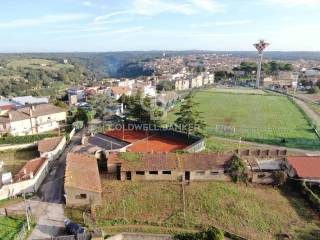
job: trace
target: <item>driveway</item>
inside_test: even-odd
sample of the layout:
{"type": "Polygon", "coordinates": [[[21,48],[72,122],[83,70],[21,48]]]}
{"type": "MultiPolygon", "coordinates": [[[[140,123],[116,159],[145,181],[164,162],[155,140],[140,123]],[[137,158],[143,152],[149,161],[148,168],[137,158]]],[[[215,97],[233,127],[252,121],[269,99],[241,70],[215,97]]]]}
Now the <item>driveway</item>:
{"type": "Polygon", "coordinates": [[[26,205],[30,206],[32,214],[36,219],[37,223],[36,227],[31,234],[29,238],[31,240],[49,238],[55,236],[65,235],[64,220],[67,218],[64,214],[64,206],[61,204],[49,203],[37,201],[30,200],[26,200],[26,201],[9,207],[6,209],[13,210],[18,210],[22,211],[26,209],[26,205]]]}

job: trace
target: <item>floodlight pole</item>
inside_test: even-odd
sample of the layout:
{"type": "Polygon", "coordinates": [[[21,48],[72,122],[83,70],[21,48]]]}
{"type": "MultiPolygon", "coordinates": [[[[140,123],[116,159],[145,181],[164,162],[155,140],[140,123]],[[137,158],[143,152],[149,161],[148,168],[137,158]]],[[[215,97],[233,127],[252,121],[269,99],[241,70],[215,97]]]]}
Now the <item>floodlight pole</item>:
{"type": "Polygon", "coordinates": [[[260,86],[261,73],[262,65],[263,56],[263,52],[269,45],[269,43],[267,43],[263,40],[260,40],[258,43],[254,44],[254,46],[257,50],[258,51],[259,59],[257,70],[256,87],[257,88],[261,87],[260,86]]]}
{"type": "Polygon", "coordinates": [[[260,86],[261,72],[262,64],[263,56],[263,52],[259,53],[259,59],[257,72],[256,87],[257,88],[261,87],[260,86]]]}

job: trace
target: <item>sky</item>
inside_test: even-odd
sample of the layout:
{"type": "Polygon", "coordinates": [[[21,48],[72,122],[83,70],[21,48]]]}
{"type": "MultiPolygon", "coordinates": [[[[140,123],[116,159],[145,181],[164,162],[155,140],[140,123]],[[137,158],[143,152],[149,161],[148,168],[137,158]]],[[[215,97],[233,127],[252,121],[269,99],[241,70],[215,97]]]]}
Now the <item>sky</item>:
{"type": "Polygon", "coordinates": [[[0,0],[0,52],[92,52],[109,51],[188,50],[243,51],[254,50],[252,44],[263,38],[270,43],[269,51],[320,51],[320,0],[27,0],[0,0]]]}

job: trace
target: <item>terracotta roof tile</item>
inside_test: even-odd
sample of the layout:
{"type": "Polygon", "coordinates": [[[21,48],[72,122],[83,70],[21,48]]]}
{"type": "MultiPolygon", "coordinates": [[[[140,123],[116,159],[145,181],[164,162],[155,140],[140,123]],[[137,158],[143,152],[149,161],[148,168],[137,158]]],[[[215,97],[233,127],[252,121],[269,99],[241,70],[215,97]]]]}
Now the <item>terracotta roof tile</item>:
{"type": "Polygon", "coordinates": [[[108,159],[109,163],[121,164],[121,169],[124,171],[142,171],[171,170],[175,170],[175,169],[192,171],[199,170],[207,170],[221,168],[227,168],[228,165],[234,154],[199,153],[189,154],[163,153],[111,153],[108,159]]]}
{"type": "Polygon", "coordinates": [[[41,167],[47,160],[46,158],[38,158],[30,160],[23,166],[23,168],[15,175],[14,179],[14,182],[18,182],[31,179],[31,175],[35,176],[38,172],[41,167]]]}
{"type": "Polygon", "coordinates": [[[294,156],[292,157],[288,157],[287,160],[290,165],[294,168],[298,176],[302,178],[320,178],[320,156],[315,157],[301,156],[294,156]]]}
{"type": "Polygon", "coordinates": [[[97,163],[97,159],[88,155],[80,153],[69,153],[67,156],[67,163],[65,175],[65,187],[76,188],[84,190],[98,192],[102,192],[99,172],[97,163]]]}
{"type": "Polygon", "coordinates": [[[59,144],[61,141],[63,137],[61,135],[60,137],[56,137],[42,140],[38,142],[38,151],[41,152],[50,152],[54,150],[59,144]]]}

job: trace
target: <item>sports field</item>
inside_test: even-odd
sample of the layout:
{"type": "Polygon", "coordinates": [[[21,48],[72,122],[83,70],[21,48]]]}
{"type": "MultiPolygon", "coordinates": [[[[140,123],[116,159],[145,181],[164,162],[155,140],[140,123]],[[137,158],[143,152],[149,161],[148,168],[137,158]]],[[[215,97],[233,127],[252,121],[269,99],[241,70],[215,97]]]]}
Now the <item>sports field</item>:
{"type": "MultiPolygon", "coordinates": [[[[320,142],[318,138],[299,109],[284,96],[268,95],[239,94],[231,93],[219,93],[212,91],[200,91],[195,94],[195,99],[199,104],[199,109],[203,114],[204,119],[208,125],[207,130],[208,136],[212,135],[239,139],[241,136],[243,140],[253,141],[270,144],[281,145],[289,147],[312,148],[319,148],[320,142]]],[[[176,109],[168,114],[168,121],[173,122],[175,118],[174,112],[178,110],[178,105],[176,109]]]]}
{"type": "MultiPolygon", "coordinates": [[[[312,211],[304,199],[299,198],[290,192],[282,191],[276,188],[261,186],[257,187],[223,182],[195,183],[185,186],[185,207],[183,203],[183,194],[181,185],[167,182],[125,182],[113,181],[102,175],[103,197],[102,207],[97,210],[97,220],[106,232],[124,231],[132,231],[136,229],[140,231],[150,231],[149,226],[160,227],[161,232],[165,232],[165,227],[171,230],[176,227],[181,227],[189,230],[193,230],[202,225],[213,225],[234,232],[250,239],[276,239],[276,235],[280,233],[291,233],[295,239],[318,239],[305,237],[319,229],[319,218],[316,212],[312,211]],[[184,208],[186,217],[184,219],[184,208]],[[118,226],[118,230],[113,227],[118,226]]],[[[157,228],[151,230],[157,232],[157,228]]]]}
{"type": "Polygon", "coordinates": [[[128,151],[133,152],[172,152],[186,148],[189,144],[181,140],[174,139],[172,138],[164,137],[157,133],[153,133],[144,131],[130,130],[112,130],[105,133],[105,134],[112,137],[131,143],[131,146],[128,147],[128,151]]]}

